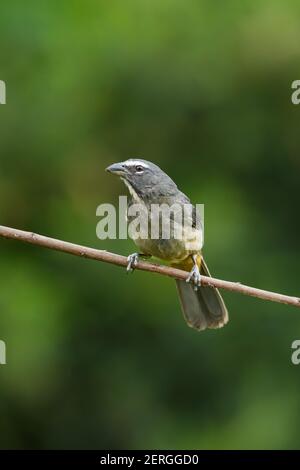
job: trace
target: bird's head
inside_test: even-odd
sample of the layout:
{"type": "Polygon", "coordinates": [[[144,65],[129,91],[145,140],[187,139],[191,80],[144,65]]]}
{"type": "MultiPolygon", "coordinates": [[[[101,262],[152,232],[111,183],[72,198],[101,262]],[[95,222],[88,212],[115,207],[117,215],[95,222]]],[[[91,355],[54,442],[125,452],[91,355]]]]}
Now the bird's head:
{"type": "Polygon", "coordinates": [[[144,200],[151,198],[155,200],[155,196],[172,195],[177,189],[177,187],[170,177],[156,165],[148,161],[140,159],[130,159],[123,162],[112,164],[105,170],[110,173],[119,176],[124,181],[132,196],[136,196],[144,200]]]}

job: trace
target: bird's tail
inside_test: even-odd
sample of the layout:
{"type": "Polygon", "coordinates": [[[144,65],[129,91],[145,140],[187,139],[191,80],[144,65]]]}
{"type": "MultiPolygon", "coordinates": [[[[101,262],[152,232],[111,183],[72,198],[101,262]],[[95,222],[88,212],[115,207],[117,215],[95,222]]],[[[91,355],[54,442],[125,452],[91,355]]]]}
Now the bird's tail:
{"type": "MultiPolygon", "coordinates": [[[[200,286],[196,292],[192,285],[184,281],[176,280],[176,282],[183,314],[186,321],[189,326],[200,331],[209,328],[219,328],[224,326],[228,321],[228,312],[218,289],[211,287],[200,286]]],[[[202,257],[200,270],[201,274],[211,277],[206,264],[202,257]]]]}

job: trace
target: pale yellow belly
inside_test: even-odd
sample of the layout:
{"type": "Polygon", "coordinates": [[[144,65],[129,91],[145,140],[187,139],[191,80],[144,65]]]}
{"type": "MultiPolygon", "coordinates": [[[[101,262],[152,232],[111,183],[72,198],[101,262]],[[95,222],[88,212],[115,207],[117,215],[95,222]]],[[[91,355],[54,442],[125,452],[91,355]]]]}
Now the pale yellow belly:
{"type": "Polygon", "coordinates": [[[192,237],[184,237],[184,239],[177,239],[173,238],[169,239],[154,239],[154,240],[150,238],[144,239],[139,238],[134,240],[141,253],[147,254],[161,259],[167,261],[174,263],[178,263],[183,260],[187,258],[189,255],[200,252],[202,247],[202,239],[199,234],[195,232],[192,237]]]}

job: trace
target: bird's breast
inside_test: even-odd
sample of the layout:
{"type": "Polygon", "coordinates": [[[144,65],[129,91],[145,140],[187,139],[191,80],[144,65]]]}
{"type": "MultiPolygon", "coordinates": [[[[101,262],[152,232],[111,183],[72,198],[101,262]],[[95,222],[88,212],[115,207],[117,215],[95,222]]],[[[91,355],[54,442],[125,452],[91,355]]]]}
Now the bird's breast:
{"type": "Polygon", "coordinates": [[[166,218],[158,217],[145,209],[143,216],[139,215],[140,219],[135,219],[130,213],[130,206],[128,211],[129,233],[141,252],[174,263],[179,263],[187,258],[191,254],[200,252],[203,244],[202,235],[202,231],[194,228],[188,224],[186,226],[179,223],[172,217],[166,218]]]}

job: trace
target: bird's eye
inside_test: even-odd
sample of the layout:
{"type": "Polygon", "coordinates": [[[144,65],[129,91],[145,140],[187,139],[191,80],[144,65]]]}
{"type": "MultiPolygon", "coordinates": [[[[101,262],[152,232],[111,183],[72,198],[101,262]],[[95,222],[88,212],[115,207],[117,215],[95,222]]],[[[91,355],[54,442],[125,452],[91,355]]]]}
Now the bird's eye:
{"type": "Polygon", "coordinates": [[[142,173],[144,170],[143,166],[140,165],[136,165],[135,169],[137,173],[142,173]]]}

